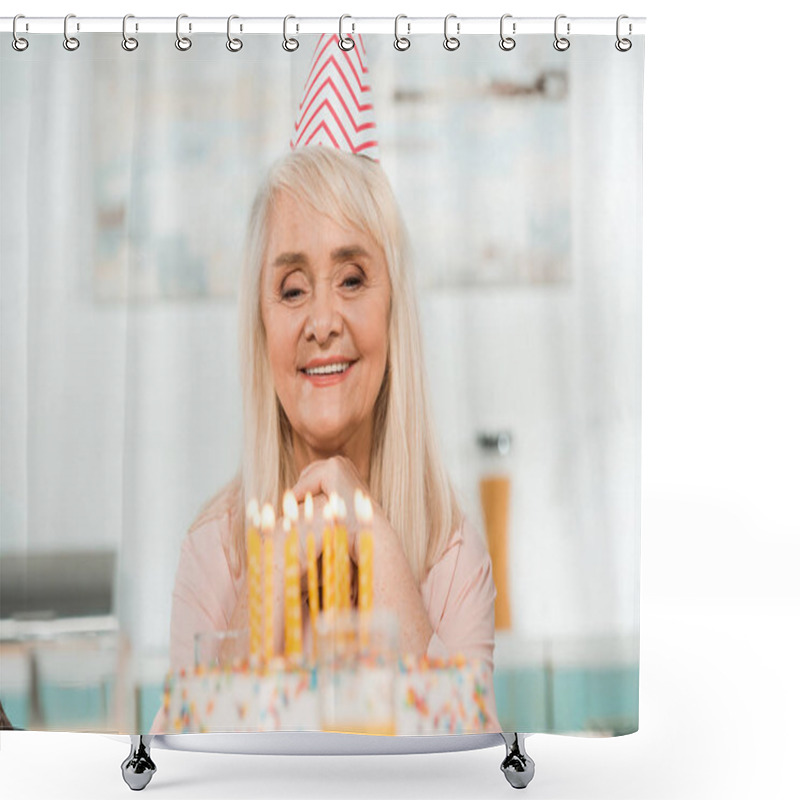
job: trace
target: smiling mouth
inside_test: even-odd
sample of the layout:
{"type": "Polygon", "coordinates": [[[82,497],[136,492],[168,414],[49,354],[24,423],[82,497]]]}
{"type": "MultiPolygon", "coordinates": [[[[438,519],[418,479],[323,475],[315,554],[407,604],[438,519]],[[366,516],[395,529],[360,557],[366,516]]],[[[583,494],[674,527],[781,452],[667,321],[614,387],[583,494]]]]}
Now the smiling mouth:
{"type": "Polygon", "coordinates": [[[310,376],[321,376],[339,374],[343,373],[355,362],[346,361],[337,363],[309,368],[301,368],[301,372],[310,376]]]}

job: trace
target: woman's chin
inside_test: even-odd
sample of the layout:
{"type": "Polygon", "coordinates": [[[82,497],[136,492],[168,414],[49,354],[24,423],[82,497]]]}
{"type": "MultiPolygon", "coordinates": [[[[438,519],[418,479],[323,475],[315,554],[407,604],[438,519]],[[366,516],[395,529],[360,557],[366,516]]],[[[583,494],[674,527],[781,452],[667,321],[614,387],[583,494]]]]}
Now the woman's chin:
{"type": "Polygon", "coordinates": [[[320,425],[318,420],[312,429],[308,429],[302,433],[302,437],[310,448],[320,453],[327,453],[332,454],[340,452],[344,447],[348,439],[347,431],[343,425],[332,422],[326,425],[320,425]]]}

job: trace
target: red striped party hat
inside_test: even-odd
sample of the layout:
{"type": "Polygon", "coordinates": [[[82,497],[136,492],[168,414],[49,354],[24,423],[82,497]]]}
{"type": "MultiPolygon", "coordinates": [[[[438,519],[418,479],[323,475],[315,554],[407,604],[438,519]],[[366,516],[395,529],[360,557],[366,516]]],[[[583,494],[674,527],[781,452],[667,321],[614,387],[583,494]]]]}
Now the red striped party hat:
{"type": "Polygon", "coordinates": [[[323,34],[317,43],[290,144],[292,149],[303,146],[321,145],[368,156],[377,162],[379,155],[373,104],[363,41],[360,35],[353,37],[356,46],[345,52],[339,47],[338,35],[323,34]]]}

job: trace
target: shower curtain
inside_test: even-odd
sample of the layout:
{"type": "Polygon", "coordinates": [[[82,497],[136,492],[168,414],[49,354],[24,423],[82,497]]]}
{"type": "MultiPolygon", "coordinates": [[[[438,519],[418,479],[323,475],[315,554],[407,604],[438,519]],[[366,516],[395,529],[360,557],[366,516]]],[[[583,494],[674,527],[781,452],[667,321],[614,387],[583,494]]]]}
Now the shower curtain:
{"type": "Polygon", "coordinates": [[[2,385],[0,515],[0,701],[6,726],[20,729],[133,733],[295,729],[404,733],[470,733],[494,730],[614,736],[638,729],[640,383],[641,379],[641,128],[644,40],[620,49],[612,26],[607,35],[572,36],[566,47],[549,35],[517,36],[498,48],[498,36],[443,36],[323,35],[215,35],[148,34],[126,49],[118,33],[75,34],[81,45],[70,50],[61,34],[33,34],[25,51],[2,44],[0,81],[0,381],[2,385]]]}

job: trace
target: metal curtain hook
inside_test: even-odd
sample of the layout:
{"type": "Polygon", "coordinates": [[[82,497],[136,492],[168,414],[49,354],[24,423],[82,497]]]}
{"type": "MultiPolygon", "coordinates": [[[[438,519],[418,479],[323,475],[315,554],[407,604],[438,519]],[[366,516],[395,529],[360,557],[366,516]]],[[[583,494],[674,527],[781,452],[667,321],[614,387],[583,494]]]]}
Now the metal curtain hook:
{"type": "MultiPolygon", "coordinates": [[[[553,45],[555,49],[562,52],[567,50],[570,46],[570,42],[568,38],[559,35],[558,28],[559,19],[565,19],[568,17],[564,14],[560,14],[555,17],[554,26],[554,32],[555,40],[553,45]]],[[[568,21],[567,26],[567,36],[570,32],[570,24],[568,21]]]]}
{"type": "MultiPolygon", "coordinates": [[[[400,19],[407,19],[407,15],[398,15],[395,19],[395,38],[394,47],[399,51],[403,51],[408,50],[411,45],[410,39],[408,38],[399,36],[399,23],[400,19]]],[[[407,23],[407,33],[410,34],[410,23],[407,23]]]]}
{"type": "MultiPolygon", "coordinates": [[[[179,14],[176,19],[176,40],[175,44],[176,48],[182,51],[186,51],[190,49],[192,45],[192,41],[189,37],[181,35],[180,26],[181,19],[189,18],[187,14],[179,14]]],[[[191,32],[191,23],[188,28],[191,32]]]]}
{"type": "MultiPolygon", "coordinates": [[[[618,51],[622,52],[626,52],[631,49],[632,43],[630,39],[626,38],[621,38],[620,34],[621,22],[624,19],[629,19],[627,15],[621,15],[617,18],[616,25],[616,39],[615,46],[618,51]]],[[[628,35],[631,35],[632,31],[632,27],[631,23],[628,23],[628,35]]]]}
{"type": "MultiPolygon", "coordinates": [[[[352,33],[348,34],[347,40],[344,38],[343,25],[345,19],[353,19],[350,15],[345,14],[340,17],[339,24],[339,46],[341,50],[346,51],[352,50],[355,46],[355,42],[352,33]]],[[[354,23],[352,26],[352,31],[356,30],[354,23]]]]}
{"type": "MultiPolygon", "coordinates": [[[[506,36],[504,32],[504,24],[506,19],[512,18],[512,14],[503,14],[500,20],[500,40],[499,45],[502,50],[507,51],[513,50],[516,45],[515,39],[511,36],[506,36]]],[[[515,23],[512,22],[512,33],[516,33],[516,28],[515,23]]]]}
{"type": "Polygon", "coordinates": [[[28,40],[18,35],[17,28],[17,20],[25,18],[24,15],[18,14],[13,18],[12,29],[13,38],[12,41],[12,46],[15,51],[20,52],[26,50],[29,45],[28,40]]]}
{"type": "Polygon", "coordinates": [[[297,19],[291,15],[287,15],[284,19],[283,28],[283,40],[282,45],[284,50],[288,52],[292,52],[298,49],[299,45],[299,41],[295,38],[291,38],[287,36],[288,22],[289,20],[297,19]]]}
{"type": "MultiPolygon", "coordinates": [[[[134,15],[130,14],[126,14],[123,18],[122,27],[122,40],[121,45],[124,50],[131,52],[137,49],[139,43],[137,38],[127,35],[127,21],[134,18],[134,15]]],[[[136,28],[138,31],[138,24],[136,28]]]]}
{"type": "MultiPolygon", "coordinates": [[[[443,47],[449,51],[454,51],[458,49],[460,45],[460,40],[455,36],[449,36],[448,31],[449,19],[457,19],[456,14],[448,14],[444,20],[444,36],[443,47]]],[[[456,34],[460,33],[460,23],[456,22],[456,34]]]]}
{"type": "Polygon", "coordinates": [[[241,50],[243,46],[242,40],[238,38],[233,38],[231,34],[231,21],[240,18],[236,15],[232,15],[228,17],[227,26],[227,38],[226,47],[231,52],[237,52],[241,50]]]}
{"type": "MultiPolygon", "coordinates": [[[[67,14],[64,19],[64,37],[63,46],[67,51],[76,51],[80,45],[79,40],[75,37],[69,36],[68,29],[68,20],[77,16],[74,14],[67,14]]],[[[79,31],[79,24],[77,28],[79,31]]]]}

